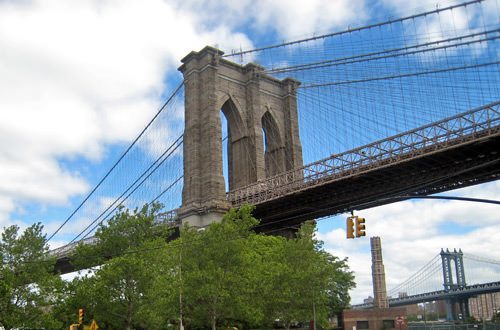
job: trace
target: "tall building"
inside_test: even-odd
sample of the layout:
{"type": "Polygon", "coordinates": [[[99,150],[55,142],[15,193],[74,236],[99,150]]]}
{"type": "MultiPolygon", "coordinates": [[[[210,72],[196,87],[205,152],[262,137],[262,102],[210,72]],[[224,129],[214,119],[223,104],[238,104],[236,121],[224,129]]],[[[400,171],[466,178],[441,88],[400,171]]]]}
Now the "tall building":
{"type": "Polygon", "coordinates": [[[490,320],[496,311],[500,309],[500,292],[496,292],[494,293],[488,293],[469,298],[469,309],[470,315],[477,319],[486,320],[490,320]]]}
{"type": "Polygon", "coordinates": [[[382,253],[381,242],[380,237],[371,237],[371,243],[372,265],[372,276],[374,296],[374,308],[388,308],[389,306],[387,296],[385,276],[385,271],[383,262],[382,253]]]}
{"type": "Polygon", "coordinates": [[[361,310],[345,310],[343,313],[343,321],[344,329],[349,330],[365,330],[372,329],[376,330],[385,329],[392,329],[407,330],[406,307],[401,307],[389,308],[387,294],[385,279],[385,273],[382,256],[381,241],[379,237],[371,237],[372,268],[372,274],[374,298],[373,299],[374,308],[361,310]],[[398,321],[403,323],[399,325],[398,321]]]}

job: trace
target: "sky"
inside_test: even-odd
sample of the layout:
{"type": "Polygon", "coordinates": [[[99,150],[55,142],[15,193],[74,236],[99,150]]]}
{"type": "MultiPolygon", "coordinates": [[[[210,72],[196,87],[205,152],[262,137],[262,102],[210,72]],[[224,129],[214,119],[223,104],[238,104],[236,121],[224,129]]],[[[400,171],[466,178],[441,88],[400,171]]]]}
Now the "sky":
{"type": "MultiPolygon", "coordinates": [[[[180,60],[191,51],[211,45],[227,51],[246,49],[328,33],[352,27],[412,14],[458,2],[431,0],[334,0],[252,0],[185,1],[93,0],[64,1],[48,0],[0,0],[0,228],[15,224],[23,228],[41,220],[50,235],[72,211],[149,121],[180,80],[180,60]]],[[[381,236],[388,289],[394,287],[435,256],[443,248],[461,248],[465,252],[500,260],[495,237],[500,233],[499,206],[467,202],[427,200],[418,200],[398,203],[359,212],[359,216],[366,218],[367,237],[347,241],[345,233],[345,215],[319,221],[318,235],[325,243],[325,248],[336,256],[349,258],[349,265],[356,275],[358,287],[352,291],[353,302],[357,303],[372,293],[369,236],[381,236]]],[[[500,200],[500,181],[447,193],[451,195],[500,200]]]]}

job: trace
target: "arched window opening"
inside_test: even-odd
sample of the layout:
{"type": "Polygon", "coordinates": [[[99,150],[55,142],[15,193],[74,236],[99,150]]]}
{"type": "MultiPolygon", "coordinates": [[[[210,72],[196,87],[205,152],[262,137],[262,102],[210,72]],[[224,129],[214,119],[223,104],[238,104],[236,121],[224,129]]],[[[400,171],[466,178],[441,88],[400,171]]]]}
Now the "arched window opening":
{"type": "Polygon", "coordinates": [[[458,279],[456,278],[457,276],[456,272],[457,268],[456,260],[454,258],[450,258],[450,284],[458,284],[458,279]],[[455,280],[454,278],[455,276],[455,280]]]}
{"type": "Polygon", "coordinates": [[[284,148],[277,123],[269,111],[266,112],[261,119],[263,134],[265,170],[266,178],[280,173],[285,170],[285,161],[284,148]]]}
{"type": "Polygon", "coordinates": [[[248,137],[246,133],[246,128],[243,123],[241,116],[232,99],[228,99],[221,108],[221,119],[224,117],[225,120],[220,120],[223,124],[221,140],[223,144],[223,165],[227,167],[224,170],[224,175],[226,186],[226,192],[247,185],[254,180],[250,174],[255,172],[255,165],[251,161],[250,151],[248,137]]]}
{"type": "Polygon", "coordinates": [[[223,174],[226,192],[229,191],[229,175],[228,170],[229,166],[228,151],[228,124],[227,119],[222,110],[220,111],[221,127],[221,136],[222,150],[223,170],[223,174]]]}

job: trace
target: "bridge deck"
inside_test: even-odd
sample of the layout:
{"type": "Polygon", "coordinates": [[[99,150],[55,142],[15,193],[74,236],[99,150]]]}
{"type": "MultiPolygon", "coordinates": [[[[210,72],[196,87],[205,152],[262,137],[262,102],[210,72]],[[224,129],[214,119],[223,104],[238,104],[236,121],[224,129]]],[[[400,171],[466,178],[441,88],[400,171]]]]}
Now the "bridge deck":
{"type": "Polygon", "coordinates": [[[257,206],[255,216],[271,226],[282,227],[297,224],[305,220],[381,205],[408,198],[407,195],[427,195],[499,179],[500,171],[500,102],[499,102],[402,134],[316,162],[297,170],[287,172],[228,193],[228,198],[235,207],[247,202],[257,206]]]}
{"type": "MultiPolygon", "coordinates": [[[[462,288],[447,291],[443,290],[396,298],[389,299],[389,306],[392,307],[410,305],[437,300],[454,299],[466,298],[481,294],[495,292],[500,292],[500,282],[492,282],[488,283],[478,284],[466,286],[462,288]]],[[[373,308],[373,304],[369,303],[364,304],[352,305],[353,309],[362,309],[373,308]]]]}

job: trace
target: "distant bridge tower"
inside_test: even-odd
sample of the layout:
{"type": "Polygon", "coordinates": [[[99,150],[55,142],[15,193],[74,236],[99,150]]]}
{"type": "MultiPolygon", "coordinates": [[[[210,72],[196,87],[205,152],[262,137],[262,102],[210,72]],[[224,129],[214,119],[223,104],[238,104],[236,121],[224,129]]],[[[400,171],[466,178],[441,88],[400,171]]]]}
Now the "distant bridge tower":
{"type": "Polygon", "coordinates": [[[182,223],[189,222],[191,226],[202,227],[220,219],[230,206],[226,198],[225,183],[223,174],[222,133],[220,110],[226,116],[228,128],[228,173],[230,190],[241,187],[281,172],[302,167],[302,148],[299,136],[296,93],[299,82],[293,79],[278,80],[262,73],[265,68],[252,63],[242,66],[222,58],[223,52],[210,46],[198,52],[191,52],[182,60],[183,64],[179,69],[183,74],[185,90],[185,128],[183,141],[184,149],[184,185],[182,195],[182,205],[178,213],[182,223]]]}
{"type": "Polygon", "coordinates": [[[455,250],[451,253],[447,248],[446,253],[442,248],[440,254],[441,255],[443,272],[444,286],[445,291],[462,288],[466,286],[463,259],[463,253],[460,248],[458,252],[455,250]],[[451,265],[453,260],[455,267],[456,283],[453,282],[453,271],[451,265]]]}
{"type": "MultiPolygon", "coordinates": [[[[466,285],[464,268],[463,257],[463,253],[460,248],[457,253],[456,248],[452,253],[447,249],[445,252],[442,248],[440,253],[442,261],[443,276],[444,282],[444,290],[447,291],[464,288],[466,285]],[[456,277],[456,284],[453,280],[453,272],[456,277]],[[453,271],[453,264],[454,266],[454,272],[453,271]]],[[[465,319],[469,316],[468,299],[455,300],[447,299],[447,320],[451,320],[456,319],[456,305],[458,304],[462,318],[465,319]]]]}
{"type": "Polygon", "coordinates": [[[372,265],[372,276],[374,296],[374,308],[389,308],[386,286],[385,272],[382,255],[382,250],[380,237],[371,237],[370,241],[371,243],[372,265]]]}

